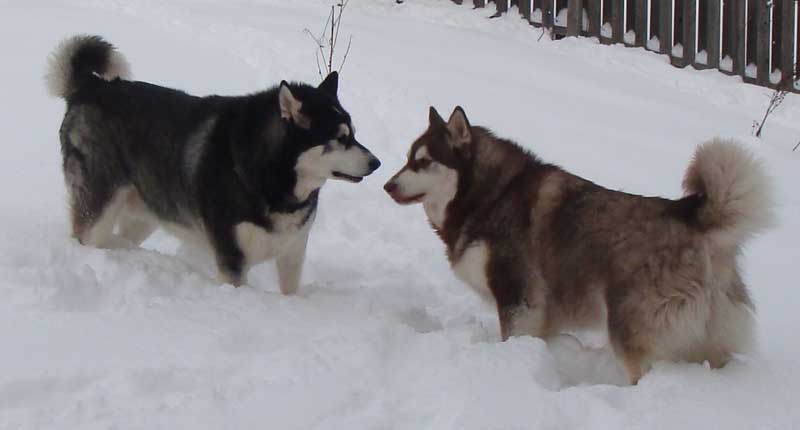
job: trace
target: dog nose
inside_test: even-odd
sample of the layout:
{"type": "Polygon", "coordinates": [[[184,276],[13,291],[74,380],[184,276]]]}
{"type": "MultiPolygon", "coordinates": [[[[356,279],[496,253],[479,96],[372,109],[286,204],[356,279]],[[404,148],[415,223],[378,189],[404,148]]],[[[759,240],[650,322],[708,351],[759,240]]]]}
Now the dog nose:
{"type": "Polygon", "coordinates": [[[387,182],[384,186],[384,190],[388,193],[390,194],[394,192],[397,188],[397,184],[393,182],[387,182]]]}
{"type": "Polygon", "coordinates": [[[368,166],[370,170],[370,171],[374,172],[376,170],[380,167],[381,163],[378,158],[373,157],[369,162],[368,166]]]}

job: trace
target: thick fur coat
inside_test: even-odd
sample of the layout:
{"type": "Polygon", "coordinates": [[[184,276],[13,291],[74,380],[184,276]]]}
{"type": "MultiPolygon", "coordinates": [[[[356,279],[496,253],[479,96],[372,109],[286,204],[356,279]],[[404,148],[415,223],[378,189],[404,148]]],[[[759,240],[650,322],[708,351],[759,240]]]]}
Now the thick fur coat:
{"type": "Polygon", "coordinates": [[[64,41],[51,57],[45,82],[52,95],[66,99],[67,108],[60,130],[64,174],[68,192],[73,235],[84,245],[109,246],[118,237],[140,245],[158,225],[195,244],[209,246],[215,256],[221,281],[240,286],[250,266],[276,258],[282,291],[290,294],[297,289],[309,230],[316,213],[319,190],[328,178],[358,182],[379,167],[379,160],[355,139],[351,118],[337,100],[338,76],[333,72],[318,87],[287,82],[255,94],[233,97],[214,96],[197,97],[178,90],[130,80],[128,64],[110,43],[97,36],[77,36],[64,41]]]}
{"type": "Polygon", "coordinates": [[[771,224],[771,192],[762,164],[739,144],[716,139],[700,146],[684,177],[685,196],[677,200],[642,196],[610,190],[544,162],[508,140],[498,138],[485,128],[471,126],[462,108],[457,108],[447,123],[431,108],[429,128],[412,144],[406,165],[384,187],[399,204],[423,203],[429,221],[445,245],[451,265],[459,277],[497,305],[503,338],[516,335],[551,336],[571,329],[606,328],[613,349],[626,368],[631,382],[636,382],[654,360],[708,361],[715,367],[724,365],[734,353],[746,351],[751,340],[754,308],[738,268],[742,247],[747,239],[771,224]]]}

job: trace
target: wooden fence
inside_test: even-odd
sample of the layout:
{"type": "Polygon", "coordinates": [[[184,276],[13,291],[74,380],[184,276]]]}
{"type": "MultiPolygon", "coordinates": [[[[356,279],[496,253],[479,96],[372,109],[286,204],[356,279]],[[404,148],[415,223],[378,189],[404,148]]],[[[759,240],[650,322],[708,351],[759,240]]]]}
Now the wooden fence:
{"type": "MultiPolygon", "coordinates": [[[[534,26],[548,28],[553,38],[581,35],[598,38],[603,44],[622,43],[628,46],[643,47],[669,56],[673,65],[680,67],[690,65],[698,69],[718,69],[724,73],[741,76],[745,82],[774,87],[784,77],[794,76],[795,66],[800,55],[797,26],[798,0],[494,0],[498,14],[508,12],[513,7],[534,26]]],[[[473,0],[475,7],[486,7],[486,0],[473,0]]]]}

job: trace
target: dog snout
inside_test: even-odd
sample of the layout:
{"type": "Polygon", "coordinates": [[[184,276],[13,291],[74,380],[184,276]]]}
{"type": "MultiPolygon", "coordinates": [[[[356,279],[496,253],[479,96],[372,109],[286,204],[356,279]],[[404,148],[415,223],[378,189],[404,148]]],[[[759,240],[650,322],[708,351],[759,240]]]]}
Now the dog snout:
{"type": "Polygon", "coordinates": [[[370,171],[370,173],[375,171],[376,170],[380,167],[381,163],[379,159],[373,156],[372,156],[368,163],[368,167],[370,171]]]}
{"type": "Polygon", "coordinates": [[[396,183],[392,181],[388,181],[384,186],[384,189],[387,193],[392,194],[396,191],[398,187],[396,183]]]}

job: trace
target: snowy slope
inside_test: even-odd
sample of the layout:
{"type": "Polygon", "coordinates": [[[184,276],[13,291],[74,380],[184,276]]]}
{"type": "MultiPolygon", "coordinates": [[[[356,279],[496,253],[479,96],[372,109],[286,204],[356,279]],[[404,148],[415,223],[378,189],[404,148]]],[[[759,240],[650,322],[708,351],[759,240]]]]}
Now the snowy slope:
{"type": "Polygon", "coordinates": [[[355,37],[340,87],[341,99],[353,116],[361,140],[382,159],[384,167],[359,185],[328,183],[322,194],[321,213],[314,228],[300,295],[281,297],[271,265],[256,268],[249,287],[235,289],[214,284],[207,256],[179,248],[177,241],[161,233],[145,244],[147,249],[106,251],[81,247],[69,237],[57,134],[64,103],[46,97],[41,78],[47,54],[62,38],[75,33],[99,33],[117,45],[132,63],[135,77],[201,94],[234,94],[256,91],[284,79],[318,81],[312,46],[302,29],[317,29],[326,16],[329,1],[116,0],[0,1],[0,257],[0,429],[173,429],[264,428],[287,429],[503,429],[664,428],[787,429],[800,427],[795,398],[800,388],[799,344],[800,288],[791,268],[800,262],[800,152],[790,152],[800,136],[800,100],[792,94],[767,125],[763,141],[748,138],[752,120],[761,116],[770,92],[709,71],[678,70],[655,54],[581,40],[537,41],[539,32],[512,16],[487,21],[490,10],[473,10],[442,0],[408,0],[401,7],[389,0],[352,0],[341,31],[355,37]],[[750,243],[743,267],[759,308],[760,350],[716,372],[701,365],[661,363],[635,387],[618,386],[622,375],[607,349],[584,350],[569,336],[548,347],[536,338],[517,338],[501,344],[494,312],[454,278],[420,208],[395,207],[380,186],[403,162],[409,142],[426,127],[428,105],[445,112],[462,104],[473,121],[521,142],[544,158],[607,186],[648,195],[679,196],[681,176],[696,144],[716,134],[741,138],[768,163],[779,197],[780,226],[750,243]]]}

